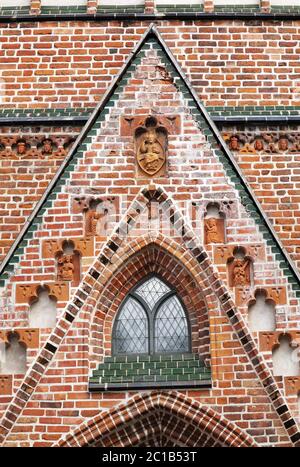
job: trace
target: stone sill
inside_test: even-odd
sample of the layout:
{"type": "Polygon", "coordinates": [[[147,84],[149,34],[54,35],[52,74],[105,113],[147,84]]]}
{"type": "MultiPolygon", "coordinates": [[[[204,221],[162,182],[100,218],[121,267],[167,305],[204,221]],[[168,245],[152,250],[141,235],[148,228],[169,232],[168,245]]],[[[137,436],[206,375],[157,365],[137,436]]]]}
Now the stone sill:
{"type": "Polygon", "coordinates": [[[150,381],[152,382],[118,383],[107,383],[103,384],[95,383],[89,383],[89,391],[92,392],[115,391],[119,391],[151,389],[191,389],[189,388],[198,389],[209,389],[212,387],[211,380],[206,380],[204,381],[178,381],[158,382],[150,381]]]}

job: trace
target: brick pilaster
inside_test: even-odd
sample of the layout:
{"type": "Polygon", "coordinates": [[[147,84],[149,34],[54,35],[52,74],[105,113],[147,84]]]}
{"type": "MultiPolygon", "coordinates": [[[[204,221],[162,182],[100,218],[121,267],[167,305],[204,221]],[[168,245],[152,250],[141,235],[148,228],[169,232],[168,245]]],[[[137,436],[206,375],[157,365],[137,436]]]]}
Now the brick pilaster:
{"type": "Polygon", "coordinates": [[[156,9],[156,1],[154,0],[145,0],[145,13],[151,14],[155,13],[156,9]]]}
{"type": "Polygon", "coordinates": [[[41,0],[31,0],[30,5],[30,13],[34,15],[37,15],[41,13],[41,0]]]}
{"type": "Polygon", "coordinates": [[[97,0],[87,0],[87,13],[91,14],[95,14],[97,12],[97,8],[98,2],[97,0]]]}
{"type": "Polygon", "coordinates": [[[271,1],[269,0],[260,0],[260,6],[261,12],[266,13],[270,12],[271,10],[271,1]]]}
{"type": "Polygon", "coordinates": [[[203,7],[204,5],[204,12],[205,12],[209,13],[214,11],[214,1],[212,0],[204,0],[203,7]]]}

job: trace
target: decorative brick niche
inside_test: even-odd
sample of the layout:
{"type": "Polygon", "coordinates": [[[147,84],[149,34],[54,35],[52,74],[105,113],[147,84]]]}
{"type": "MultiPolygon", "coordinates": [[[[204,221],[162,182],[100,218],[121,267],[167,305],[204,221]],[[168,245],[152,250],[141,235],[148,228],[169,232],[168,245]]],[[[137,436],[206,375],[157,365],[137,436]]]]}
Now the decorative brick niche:
{"type": "Polygon", "coordinates": [[[132,116],[128,117],[121,117],[121,124],[120,126],[121,136],[131,136],[134,140],[137,176],[142,177],[160,177],[166,175],[168,144],[168,135],[173,134],[177,134],[180,128],[180,120],[179,116],[162,117],[152,116],[141,116],[137,117],[132,116]]]}
{"type": "Polygon", "coordinates": [[[67,239],[54,239],[44,240],[42,246],[42,254],[44,258],[53,258],[58,254],[63,252],[64,242],[72,242],[74,246],[74,250],[80,253],[81,256],[85,256],[89,257],[94,256],[94,244],[93,239],[89,238],[69,238],[67,239]]]}
{"type": "Polygon", "coordinates": [[[39,288],[42,286],[47,288],[50,296],[54,297],[58,302],[65,302],[69,300],[69,284],[61,282],[56,282],[52,283],[47,283],[39,284],[41,283],[25,284],[16,284],[16,303],[30,303],[33,301],[38,299],[39,288]]]}
{"type": "MultiPolygon", "coordinates": [[[[223,253],[228,253],[231,249],[231,256],[228,256],[227,262],[228,282],[230,287],[244,287],[251,286],[253,282],[253,261],[251,257],[247,255],[247,251],[245,247],[237,246],[232,249],[232,248],[223,253]]],[[[223,255],[226,256],[226,254],[223,255]]]]}
{"type": "Polygon", "coordinates": [[[244,250],[245,256],[251,258],[252,261],[265,261],[265,249],[264,245],[260,244],[240,245],[235,245],[229,244],[231,245],[215,246],[214,251],[214,260],[216,264],[226,264],[229,258],[234,257],[234,253],[236,249],[241,248],[244,250]]]}
{"type": "Polygon", "coordinates": [[[300,341],[300,331],[295,330],[293,331],[289,330],[288,332],[281,331],[267,332],[260,332],[259,335],[259,342],[260,350],[264,352],[271,352],[274,347],[279,345],[280,344],[279,340],[281,336],[288,336],[291,340],[292,344],[295,348],[299,345],[300,341]]]}
{"type": "Polygon", "coordinates": [[[4,341],[7,345],[9,343],[10,335],[14,333],[18,335],[18,340],[19,342],[24,344],[27,348],[38,348],[39,346],[39,329],[35,329],[23,328],[21,329],[17,328],[19,329],[8,330],[4,330],[0,331],[0,341],[4,341]]]}
{"type": "Polygon", "coordinates": [[[250,287],[236,288],[235,293],[235,302],[237,306],[243,306],[255,301],[255,294],[260,291],[264,291],[266,294],[266,299],[271,300],[277,305],[285,305],[287,302],[287,295],[285,286],[276,286],[272,287],[266,287],[254,290],[253,291],[250,287]]]}
{"type": "Polygon", "coordinates": [[[204,240],[205,244],[215,243],[219,243],[224,244],[226,240],[225,239],[225,216],[223,212],[221,212],[219,203],[212,202],[207,205],[206,210],[204,217],[204,240]]]}
{"type": "MultiPolygon", "coordinates": [[[[122,116],[120,122],[120,136],[134,136],[136,130],[140,127],[145,127],[146,121],[149,117],[149,115],[141,115],[137,116],[122,116]]],[[[169,135],[173,135],[180,134],[181,130],[181,119],[179,115],[161,116],[155,116],[157,126],[160,127],[165,128],[169,135]]]]}
{"type": "Polygon", "coordinates": [[[120,214],[119,201],[118,197],[75,197],[72,201],[72,213],[82,213],[84,217],[84,231],[87,240],[92,241],[91,237],[97,236],[101,241],[101,239],[105,240],[109,234],[111,226],[118,222],[120,214]]]}

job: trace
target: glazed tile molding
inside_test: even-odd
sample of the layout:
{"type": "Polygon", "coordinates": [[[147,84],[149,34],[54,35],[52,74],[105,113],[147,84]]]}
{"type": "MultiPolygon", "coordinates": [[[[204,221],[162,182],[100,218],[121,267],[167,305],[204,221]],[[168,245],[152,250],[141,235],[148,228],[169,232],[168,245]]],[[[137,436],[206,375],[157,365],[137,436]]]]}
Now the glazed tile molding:
{"type": "MultiPolygon", "coordinates": [[[[235,107],[205,106],[206,110],[212,119],[216,124],[229,123],[242,123],[247,122],[255,124],[260,122],[281,124],[294,123],[300,122],[300,106],[257,106],[235,107]]],[[[0,126],[3,125],[32,124],[30,125],[53,122],[54,123],[82,124],[86,123],[94,110],[94,108],[73,108],[57,109],[53,108],[49,109],[14,109],[1,107],[0,110],[0,126]]]]}

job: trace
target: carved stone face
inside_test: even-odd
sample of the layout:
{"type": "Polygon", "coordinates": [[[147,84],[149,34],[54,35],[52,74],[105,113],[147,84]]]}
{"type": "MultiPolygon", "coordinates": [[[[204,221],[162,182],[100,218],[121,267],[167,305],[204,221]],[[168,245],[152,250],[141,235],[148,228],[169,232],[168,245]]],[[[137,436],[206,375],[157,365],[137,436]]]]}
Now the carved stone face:
{"type": "Polygon", "coordinates": [[[43,153],[48,154],[52,154],[53,149],[52,145],[52,141],[47,139],[43,141],[43,148],[42,146],[43,153]]]}
{"type": "Polygon", "coordinates": [[[229,144],[231,149],[234,150],[240,149],[239,148],[239,141],[237,137],[236,136],[232,136],[230,139],[230,144],[229,144]]]}
{"type": "Polygon", "coordinates": [[[20,142],[17,142],[17,153],[21,155],[26,154],[27,150],[26,143],[22,141],[18,141],[20,142]]]}
{"type": "Polygon", "coordinates": [[[288,148],[288,140],[285,138],[280,138],[278,144],[279,150],[284,151],[286,151],[288,148]]]}
{"type": "Polygon", "coordinates": [[[261,139],[257,139],[254,144],[254,148],[258,151],[260,151],[264,149],[264,145],[262,140],[261,139]]]}

